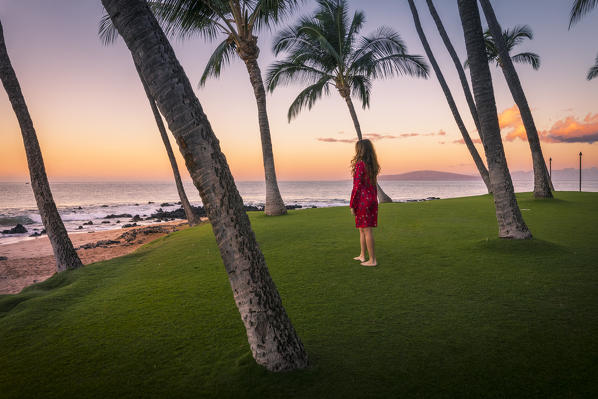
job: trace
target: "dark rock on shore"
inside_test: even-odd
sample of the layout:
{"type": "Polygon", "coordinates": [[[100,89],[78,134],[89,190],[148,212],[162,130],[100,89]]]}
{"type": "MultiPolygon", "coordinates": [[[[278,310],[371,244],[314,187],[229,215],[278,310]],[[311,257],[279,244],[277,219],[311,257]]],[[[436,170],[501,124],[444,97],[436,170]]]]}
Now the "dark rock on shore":
{"type": "Polygon", "coordinates": [[[171,230],[161,226],[149,226],[144,228],[134,229],[130,230],[120,235],[117,239],[121,239],[127,242],[131,242],[135,240],[138,235],[144,235],[162,233],[169,233],[171,230]]]}
{"type": "Polygon", "coordinates": [[[101,222],[103,224],[108,224],[112,222],[106,220],[101,222]]]}
{"type": "Polygon", "coordinates": [[[286,209],[289,210],[298,209],[302,208],[302,205],[298,205],[299,204],[295,205],[286,205],[286,209]]]}
{"type": "Polygon", "coordinates": [[[136,227],[138,226],[137,223],[132,223],[130,224],[126,224],[121,227],[123,228],[136,227]]]}
{"type": "Polygon", "coordinates": [[[93,225],[94,224],[93,221],[89,221],[85,223],[82,224],[85,225],[93,225]]]}
{"type": "Polygon", "coordinates": [[[111,214],[104,217],[104,219],[119,218],[130,218],[133,216],[130,214],[123,213],[125,214],[111,214]]]}
{"type": "Polygon", "coordinates": [[[166,203],[161,203],[160,206],[163,207],[168,206],[172,206],[172,204],[165,202],[166,203]]]}
{"type": "Polygon", "coordinates": [[[109,246],[110,245],[116,244],[120,244],[120,241],[116,240],[101,240],[94,243],[88,243],[81,246],[76,249],[90,249],[100,247],[105,248],[109,246]]]}
{"type": "Polygon", "coordinates": [[[108,206],[109,205],[104,205],[106,204],[100,206],[103,208],[107,208],[108,206]]]}
{"type": "Polygon", "coordinates": [[[5,256],[0,256],[0,261],[4,260],[8,260],[9,259],[5,256]]]}
{"type": "Polygon", "coordinates": [[[46,234],[46,230],[44,229],[40,232],[35,232],[28,237],[38,237],[42,235],[46,234]]]}
{"type": "Polygon", "coordinates": [[[17,224],[16,226],[11,229],[2,231],[3,234],[18,234],[27,233],[28,230],[21,224],[17,224]]]}
{"type": "Polygon", "coordinates": [[[139,215],[135,215],[131,220],[131,222],[137,222],[142,220],[142,219],[139,215]]]}
{"type": "Polygon", "coordinates": [[[83,226],[79,225],[77,229],[81,230],[82,228],[83,230],[83,226]]]}

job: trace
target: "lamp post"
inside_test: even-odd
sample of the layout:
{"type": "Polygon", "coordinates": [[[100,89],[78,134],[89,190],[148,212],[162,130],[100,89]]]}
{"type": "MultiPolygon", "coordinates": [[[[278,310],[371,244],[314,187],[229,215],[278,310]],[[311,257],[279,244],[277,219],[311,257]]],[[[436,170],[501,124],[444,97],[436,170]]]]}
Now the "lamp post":
{"type": "Polygon", "coordinates": [[[549,159],[549,177],[551,178],[552,161],[552,160],[551,156],[549,159]]]}
{"type": "Polygon", "coordinates": [[[581,193],[582,189],[582,152],[580,152],[579,155],[579,190],[581,193]]]}

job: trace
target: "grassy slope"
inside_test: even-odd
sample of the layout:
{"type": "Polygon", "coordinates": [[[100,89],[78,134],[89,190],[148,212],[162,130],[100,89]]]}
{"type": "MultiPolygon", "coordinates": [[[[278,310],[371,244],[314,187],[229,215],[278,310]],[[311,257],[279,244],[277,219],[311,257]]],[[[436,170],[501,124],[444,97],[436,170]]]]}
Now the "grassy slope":
{"type": "Polygon", "coordinates": [[[178,232],[151,243],[134,254],[52,277],[18,295],[0,296],[0,390],[3,397],[196,397],[203,396],[306,397],[489,396],[582,396],[598,392],[598,274],[596,258],[598,193],[559,193],[556,201],[533,201],[527,193],[520,196],[520,205],[536,239],[523,242],[496,240],[496,226],[491,199],[483,197],[381,206],[377,236],[379,268],[363,268],[350,259],[358,253],[358,239],[347,208],[316,209],[291,212],[287,217],[268,218],[258,214],[251,215],[253,226],[288,311],[314,365],[307,371],[271,375],[252,361],[245,335],[209,225],[178,232]]]}

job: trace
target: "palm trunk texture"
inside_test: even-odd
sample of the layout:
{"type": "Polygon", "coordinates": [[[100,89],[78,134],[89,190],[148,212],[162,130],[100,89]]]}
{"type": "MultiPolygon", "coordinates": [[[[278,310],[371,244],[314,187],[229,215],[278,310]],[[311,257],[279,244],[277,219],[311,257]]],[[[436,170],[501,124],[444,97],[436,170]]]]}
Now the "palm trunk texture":
{"type": "Polygon", "coordinates": [[[159,131],[167,153],[173,173],[176,187],[188,222],[191,227],[197,225],[201,222],[200,218],[193,210],[185,192],[181,177],[175,157],[160,113],[138,66],[135,63],[135,66],[142,84],[147,97],[159,131]]]}
{"type": "Polygon", "coordinates": [[[466,145],[483,180],[487,188],[488,192],[491,192],[491,186],[488,172],[476,148],[473,143],[461,117],[452,95],[438,64],[433,54],[422,27],[419,17],[418,12],[413,0],[408,0],[418,34],[428,58],[437,77],[446,98],[449,106],[466,145]]]}
{"type": "MultiPolygon", "coordinates": [[[[359,121],[357,117],[355,109],[351,99],[349,95],[341,93],[341,95],[345,100],[348,106],[351,117],[359,140],[363,139],[359,121]]],[[[391,203],[392,199],[385,193],[377,182],[377,194],[379,203],[391,203]]]]}
{"type": "Polygon", "coordinates": [[[265,173],[266,193],[265,214],[273,216],[287,214],[286,208],[280,193],[277,181],[268,116],[267,114],[266,97],[265,91],[260,69],[257,60],[259,53],[259,49],[255,43],[252,42],[244,48],[239,48],[240,56],[244,60],[254,92],[257,104],[259,125],[260,131],[264,169],[265,173]]]}
{"type": "Polygon", "coordinates": [[[466,100],[480,138],[483,143],[483,137],[482,137],[477,109],[461,62],[449,38],[447,33],[434,5],[433,0],[426,0],[431,15],[435,22],[435,24],[444,44],[452,59],[458,74],[466,100]]]}
{"type": "Polygon", "coordinates": [[[16,75],[7,52],[3,34],[3,29],[0,22],[0,78],[4,87],[17,118],[21,129],[30,175],[31,185],[40,215],[54,253],[58,272],[70,269],[74,269],[84,266],[78,256],[68,235],[53,198],[47,177],[41,150],[32,121],[16,75]]]}
{"type": "Polygon", "coordinates": [[[461,21],[463,28],[467,53],[470,64],[471,81],[481,127],[492,189],[500,238],[525,239],[531,238],[531,234],[524,221],[517,203],[503,147],[495,101],[490,71],[486,54],[479,12],[476,0],[458,0],[458,4],[461,21]]]}
{"type": "Polygon", "coordinates": [[[480,0],[490,31],[495,40],[501,63],[501,68],[513,97],[519,109],[526,132],[532,156],[534,175],[534,197],[539,198],[552,198],[551,182],[543,155],[541,146],[535,123],[519,78],[504,42],[501,28],[489,0],[480,0]]]}
{"type": "Polygon", "coordinates": [[[115,26],[131,52],[161,112],[164,116],[184,158],[192,179],[200,194],[212,227],[231,286],[235,301],[245,327],[252,354],[257,363],[272,371],[279,371],[305,368],[308,364],[307,354],[284,308],[279,294],[267,268],[264,257],[258,245],[225,157],[221,151],[218,141],[188,79],[178,61],[170,44],[144,0],[101,0],[115,26]]]}

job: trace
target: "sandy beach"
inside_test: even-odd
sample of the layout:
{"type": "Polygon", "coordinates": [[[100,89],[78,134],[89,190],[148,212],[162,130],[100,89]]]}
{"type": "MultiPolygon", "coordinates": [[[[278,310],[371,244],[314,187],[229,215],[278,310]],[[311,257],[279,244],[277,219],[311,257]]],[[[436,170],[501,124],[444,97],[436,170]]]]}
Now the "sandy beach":
{"type": "MultiPolygon", "coordinates": [[[[56,263],[48,237],[44,236],[0,246],[0,257],[6,257],[6,260],[0,260],[0,294],[14,294],[19,292],[25,287],[34,283],[40,282],[52,276],[56,271],[56,263]]],[[[175,231],[187,228],[188,224],[184,220],[173,221],[142,226],[85,233],[73,233],[69,235],[82,261],[86,265],[124,255],[132,252],[144,244],[175,231]]]]}

